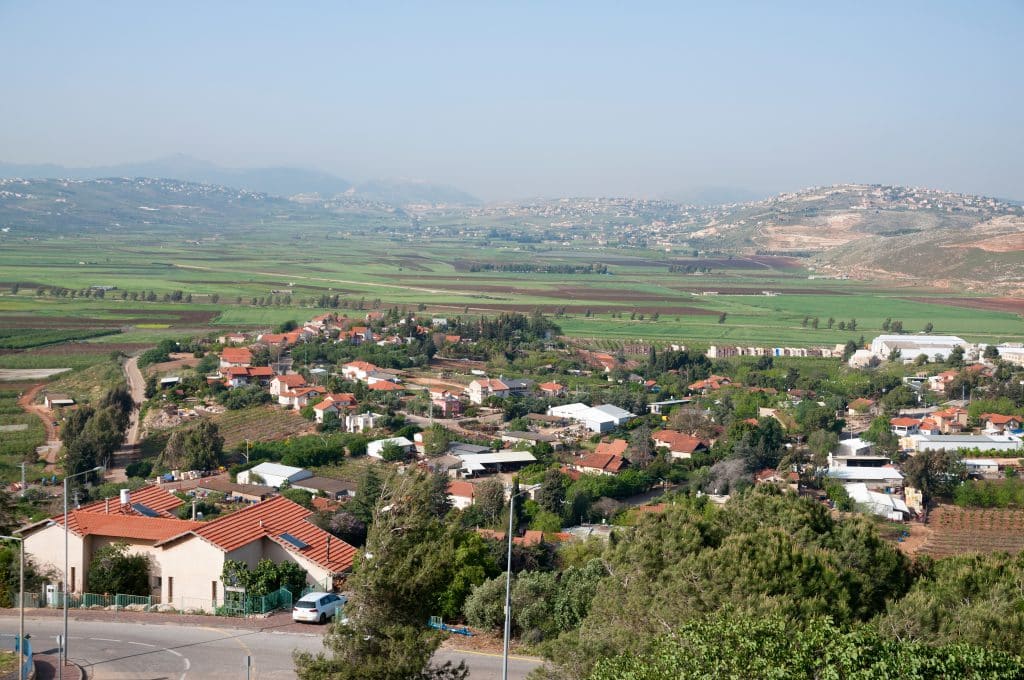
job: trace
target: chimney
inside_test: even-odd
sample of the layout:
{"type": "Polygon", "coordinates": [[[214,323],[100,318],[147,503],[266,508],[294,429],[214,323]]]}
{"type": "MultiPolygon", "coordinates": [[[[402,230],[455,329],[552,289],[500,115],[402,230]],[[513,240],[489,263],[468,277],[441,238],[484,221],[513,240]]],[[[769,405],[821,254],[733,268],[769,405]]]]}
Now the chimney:
{"type": "Polygon", "coordinates": [[[261,519],[259,519],[258,524],[259,528],[262,529],[263,529],[263,520],[261,519]]]}
{"type": "Polygon", "coordinates": [[[130,491],[127,489],[122,489],[120,492],[120,505],[125,506],[130,505],[130,491]]]}
{"type": "Polygon", "coordinates": [[[109,504],[109,497],[105,499],[105,513],[108,514],[110,513],[109,504]]]}

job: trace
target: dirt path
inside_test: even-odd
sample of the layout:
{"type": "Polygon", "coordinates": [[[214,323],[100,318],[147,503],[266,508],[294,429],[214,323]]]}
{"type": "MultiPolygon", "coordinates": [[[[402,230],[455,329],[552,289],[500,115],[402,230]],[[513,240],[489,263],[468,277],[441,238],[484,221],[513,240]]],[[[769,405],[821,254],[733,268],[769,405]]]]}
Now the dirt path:
{"type": "Polygon", "coordinates": [[[42,405],[34,403],[36,398],[45,385],[45,382],[35,385],[23,394],[17,402],[20,407],[27,412],[37,416],[43,421],[46,432],[46,444],[37,450],[47,464],[43,471],[54,472],[57,456],[61,448],[61,442],[59,436],[59,429],[54,423],[53,414],[51,410],[42,405]]]}
{"type": "Polygon", "coordinates": [[[104,476],[109,481],[117,482],[126,481],[127,477],[125,469],[127,465],[137,459],[139,455],[138,445],[140,438],[140,407],[145,398],[145,380],[138,366],[138,356],[132,356],[125,363],[123,367],[128,388],[135,405],[132,411],[122,447],[113,454],[110,465],[104,476]]]}
{"type": "Polygon", "coordinates": [[[135,407],[131,415],[129,427],[126,433],[125,445],[134,447],[139,441],[140,430],[139,425],[139,409],[145,398],[145,380],[138,366],[138,356],[132,356],[124,363],[124,370],[129,390],[135,403],[135,407]]]}
{"type": "Polygon", "coordinates": [[[909,557],[914,557],[921,548],[928,542],[933,530],[926,525],[920,522],[913,521],[906,524],[907,529],[910,535],[901,542],[897,543],[897,548],[909,557]]]}

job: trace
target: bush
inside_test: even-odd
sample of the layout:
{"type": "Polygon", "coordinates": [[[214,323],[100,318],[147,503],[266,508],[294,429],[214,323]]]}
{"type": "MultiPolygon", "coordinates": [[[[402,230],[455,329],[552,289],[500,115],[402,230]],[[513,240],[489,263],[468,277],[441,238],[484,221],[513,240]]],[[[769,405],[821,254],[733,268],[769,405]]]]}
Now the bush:
{"type": "Polygon", "coordinates": [[[153,461],[143,460],[130,463],[126,466],[126,475],[130,478],[147,478],[151,476],[153,468],[153,461]]]}

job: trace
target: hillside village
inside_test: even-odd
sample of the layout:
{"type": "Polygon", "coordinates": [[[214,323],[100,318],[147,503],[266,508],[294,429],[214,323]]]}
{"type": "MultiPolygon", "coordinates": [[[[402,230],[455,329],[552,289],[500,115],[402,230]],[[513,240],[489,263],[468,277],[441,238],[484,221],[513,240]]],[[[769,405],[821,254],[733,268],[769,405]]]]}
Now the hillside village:
{"type": "MultiPolygon", "coordinates": [[[[559,543],[599,536],[636,513],[660,512],[676,493],[697,494],[719,504],[747,486],[776,485],[845,512],[858,511],[898,522],[920,522],[951,479],[964,486],[1015,476],[1021,470],[1024,374],[1020,348],[975,346],[947,336],[881,335],[867,346],[794,351],[785,348],[713,347],[701,354],[680,347],[636,346],[619,355],[566,345],[549,319],[514,314],[468,323],[389,310],[354,318],[329,312],[267,333],[231,332],[191,347],[162,345],[149,359],[144,423],[150,438],[185,432],[234,412],[255,415],[246,432],[217,452],[207,468],[188,469],[189,454],[173,460],[170,443],[158,457],[128,464],[129,482],[117,498],[98,498],[72,512],[74,591],[88,590],[89,555],[105,542],[124,541],[153,557],[152,594],[165,608],[217,609],[226,597],[215,573],[241,554],[253,569],[263,557],[300,566],[309,587],[341,588],[364,529],[367,496],[388,467],[421,469],[445,479],[448,502],[486,540],[503,540],[501,509],[513,493],[528,498],[514,541],[531,549],[554,550],[559,543]],[[293,429],[260,441],[256,428],[276,411],[294,413],[293,429]],[[205,559],[206,572],[185,568],[212,544],[220,551],[205,559]],[[815,357],[812,364],[773,363],[815,357]]],[[[58,517],[24,528],[27,549],[40,564],[58,565],[62,518],[58,517]]]]}

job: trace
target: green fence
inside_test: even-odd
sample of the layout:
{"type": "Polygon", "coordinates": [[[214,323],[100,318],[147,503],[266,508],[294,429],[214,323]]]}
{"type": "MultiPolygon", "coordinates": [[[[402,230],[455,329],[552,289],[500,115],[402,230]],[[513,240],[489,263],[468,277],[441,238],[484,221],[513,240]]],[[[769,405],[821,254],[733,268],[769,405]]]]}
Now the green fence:
{"type": "Polygon", "coordinates": [[[248,596],[241,592],[226,592],[224,602],[214,610],[217,616],[243,616],[257,614],[265,614],[282,609],[291,609],[293,602],[293,597],[290,591],[283,587],[268,594],[260,596],[248,596]]]}
{"type": "MultiPolygon", "coordinates": [[[[121,609],[129,607],[136,608],[141,611],[150,611],[154,606],[153,598],[149,596],[142,596],[122,594],[68,593],[66,597],[68,609],[101,609],[116,608],[121,609]]],[[[64,594],[59,592],[52,602],[47,603],[38,597],[26,598],[27,606],[30,599],[35,601],[36,606],[48,606],[52,608],[62,608],[64,594]]]]}

